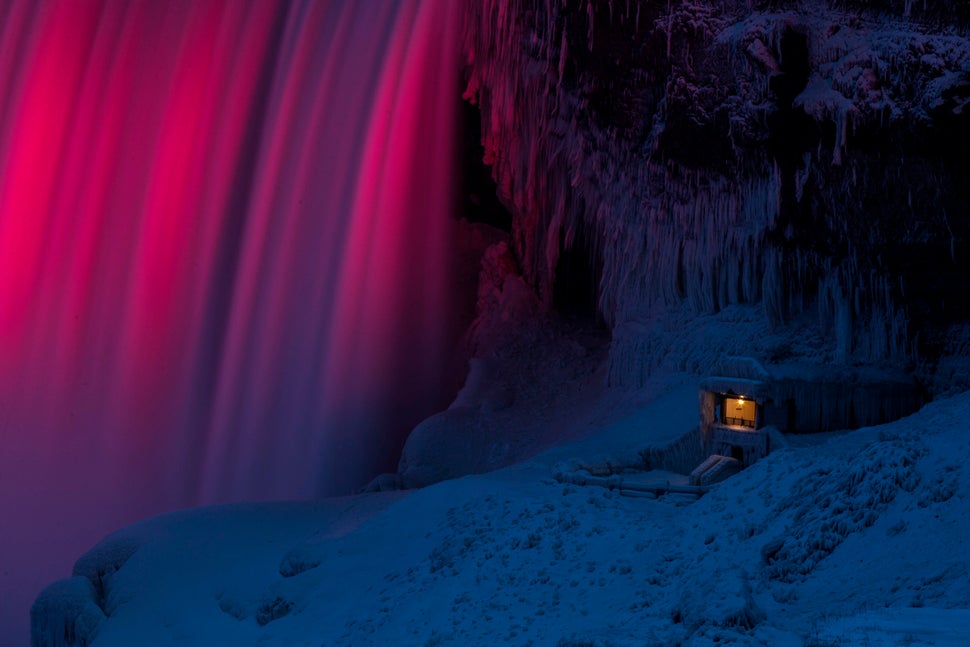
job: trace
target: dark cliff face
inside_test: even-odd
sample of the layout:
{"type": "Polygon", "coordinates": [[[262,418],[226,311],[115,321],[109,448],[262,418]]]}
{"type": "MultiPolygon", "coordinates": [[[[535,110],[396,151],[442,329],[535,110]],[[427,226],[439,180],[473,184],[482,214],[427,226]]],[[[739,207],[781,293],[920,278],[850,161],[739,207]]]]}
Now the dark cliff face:
{"type": "Polygon", "coordinates": [[[467,97],[481,106],[486,162],[492,165],[501,198],[513,210],[513,244],[527,278],[550,305],[564,290],[560,259],[585,254],[601,317],[615,329],[674,306],[702,316],[742,303],[758,306],[770,327],[811,326],[828,347],[830,361],[907,365],[939,354],[950,327],[970,317],[970,162],[970,12],[962,3],[857,0],[784,2],[717,0],[684,2],[483,0],[473,3],[466,24],[467,97]]]}

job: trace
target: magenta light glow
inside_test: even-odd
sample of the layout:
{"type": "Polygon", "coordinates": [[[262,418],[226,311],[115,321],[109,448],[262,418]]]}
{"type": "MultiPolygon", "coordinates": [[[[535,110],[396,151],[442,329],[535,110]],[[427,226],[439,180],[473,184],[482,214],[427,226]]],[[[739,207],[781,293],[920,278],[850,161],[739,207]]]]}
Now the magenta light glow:
{"type": "Polygon", "coordinates": [[[27,605],[43,583],[68,573],[72,559],[113,527],[153,513],[202,502],[304,497],[349,491],[390,465],[408,427],[444,403],[443,370],[450,335],[449,228],[457,4],[449,0],[301,1],[242,1],[0,0],[0,519],[0,599],[18,602],[0,605],[0,627],[26,639],[27,605]]]}

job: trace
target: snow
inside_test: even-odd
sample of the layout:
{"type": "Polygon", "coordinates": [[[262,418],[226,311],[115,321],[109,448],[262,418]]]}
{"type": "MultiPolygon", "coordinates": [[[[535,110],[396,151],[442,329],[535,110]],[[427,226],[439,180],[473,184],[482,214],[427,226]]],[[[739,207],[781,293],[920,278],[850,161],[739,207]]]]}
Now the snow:
{"type": "Polygon", "coordinates": [[[676,440],[696,424],[696,392],[682,375],[669,377],[666,390],[625,410],[601,395],[572,403],[570,414],[594,423],[592,433],[501,470],[450,480],[418,490],[366,494],[314,503],[259,504],[198,509],[152,519],[115,533],[78,562],[77,577],[51,586],[33,607],[36,645],[73,644],[50,639],[50,629],[74,624],[94,633],[97,646],[249,644],[579,645],[710,644],[767,645],[970,644],[970,562],[964,549],[970,537],[970,445],[964,431],[970,415],[970,393],[932,403],[916,414],[887,425],[799,438],[798,446],[782,449],[697,497],[678,493],[677,474],[648,473],[643,456],[676,440]],[[97,572],[104,599],[94,611],[77,589],[97,572]],[[640,497],[646,483],[672,482],[669,493],[640,497]],[[584,479],[562,477],[566,470],[586,469],[584,479]]]}
{"type": "Polygon", "coordinates": [[[845,647],[851,647],[876,644],[934,645],[938,647],[955,647],[967,645],[970,640],[970,609],[909,608],[888,610],[878,610],[836,620],[818,634],[821,640],[839,641],[835,644],[845,647]]]}

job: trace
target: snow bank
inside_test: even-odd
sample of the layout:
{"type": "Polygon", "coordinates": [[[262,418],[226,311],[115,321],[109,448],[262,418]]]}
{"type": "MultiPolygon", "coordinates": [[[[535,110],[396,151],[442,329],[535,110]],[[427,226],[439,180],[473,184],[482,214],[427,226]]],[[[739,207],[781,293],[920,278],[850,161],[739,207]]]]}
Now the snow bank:
{"type": "Polygon", "coordinates": [[[932,645],[936,647],[964,647],[970,640],[970,609],[911,608],[877,610],[848,617],[835,619],[825,624],[818,632],[819,639],[844,647],[860,647],[864,645],[885,644],[932,645]]]}
{"type": "MultiPolygon", "coordinates": [[[[606,456],[638,438],[639,427],[622,418],[588,438],[549,450],[528,462],[490,474],[462,478],[408,493],[367,495],[307,506],[271,504],[200,510],[156,519],[119,535],[146,538],[111,577],[110,587],[124,603],[105,619],[93,601],[94,588],[86,577],[57,584],[36,606],[36,643],[60,645],[99,618],[97,645],[204,644],[508,644],[632,646],[645,644],[802,646],[823,640],[846,645],[911,638],[917,644],[958,644],[970,599],[970,565],[964,547],[970,536],[970,448],[965,431],[970,414],[970,393],[929,404],[911,417],[878,427],[802,439],[801,446],[778,451],[718,485],[694,503],[673,493],[653,499],[626,497],[616,490],[555,481],[551,468],[558,463],[580,464],[597,451],[606,456]]],[[[661,409],[646,407],[643,421],[657,420],[661,409]]]]}

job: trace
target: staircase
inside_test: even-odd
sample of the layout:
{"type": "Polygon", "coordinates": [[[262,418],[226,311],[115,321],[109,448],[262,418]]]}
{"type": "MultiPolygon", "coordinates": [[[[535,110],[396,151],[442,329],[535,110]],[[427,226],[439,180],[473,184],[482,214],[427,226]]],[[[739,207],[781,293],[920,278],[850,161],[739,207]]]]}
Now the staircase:
{"type": "Polygon", "coordinates": [[[696,485],[705,486],[720,482],[739,472],[742,466],[741,462],[734,458],[715,454],[710,456],[690,473],[690,485],[696,485]]]}

